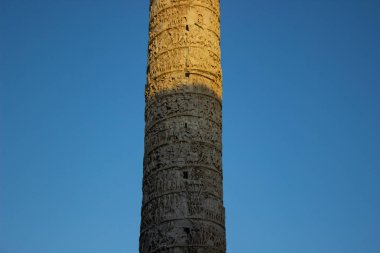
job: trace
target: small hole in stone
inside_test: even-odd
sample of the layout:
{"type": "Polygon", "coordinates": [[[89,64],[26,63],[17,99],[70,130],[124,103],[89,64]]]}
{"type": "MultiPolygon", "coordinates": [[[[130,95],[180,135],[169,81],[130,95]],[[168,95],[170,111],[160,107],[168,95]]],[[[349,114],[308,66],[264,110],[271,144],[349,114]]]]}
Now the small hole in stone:
{"type": "Polygon", "coordinates": [[[186,25],[186,30],[189,31],[189,27],[190,26],[186,25]]]}
{"type": "Polygon", "coordinates": [[[190,228],[184,228],[184,232],[187,234],[191,233],[190,232],[190,228]]]}
{"type": "Polygon", "coordinates": [[[185,77],[190,77],[190,73],[188,72],[186,72],[185,75],[185,77]]]}
{"type": "Polygon", "coordinates": [[[188,172],[186,171],[183,172],[183,177],[184,179],[188,179],[188,172]]]}

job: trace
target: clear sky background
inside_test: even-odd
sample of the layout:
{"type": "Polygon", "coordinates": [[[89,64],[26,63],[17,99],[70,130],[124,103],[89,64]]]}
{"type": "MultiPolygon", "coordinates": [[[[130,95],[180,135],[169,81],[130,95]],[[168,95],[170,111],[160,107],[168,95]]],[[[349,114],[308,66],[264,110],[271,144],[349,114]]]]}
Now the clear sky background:
{"type": "MultiPolygon", "coordinates": [[[[222,59],[224,79],[223,110],[223,142],[224,184],[228,253],[380,253],[380,0],[222,0],[222,59]]],[[[0,253],[137,253],[140,217],[144,126],[144,92],[148,36],[148,0],[0,0],[0,253]]]]}

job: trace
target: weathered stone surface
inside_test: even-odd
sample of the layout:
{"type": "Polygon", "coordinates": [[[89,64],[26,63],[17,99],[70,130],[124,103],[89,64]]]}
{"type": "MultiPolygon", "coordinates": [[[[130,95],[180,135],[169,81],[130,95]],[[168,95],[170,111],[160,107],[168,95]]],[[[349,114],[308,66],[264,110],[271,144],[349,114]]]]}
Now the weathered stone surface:
{"type": "Polygon", "coordinates": [[[223,206],[222,173],[222,81],[220,58],[220,27],[219,0],[150,0],[150,17],[148,63],[147,71],[145,124],[145,142],[142,209],[141,214],[140,253],[168,252],[173,253],[209,253],[226,251],[225,228],[225,211],[223,206]]]}

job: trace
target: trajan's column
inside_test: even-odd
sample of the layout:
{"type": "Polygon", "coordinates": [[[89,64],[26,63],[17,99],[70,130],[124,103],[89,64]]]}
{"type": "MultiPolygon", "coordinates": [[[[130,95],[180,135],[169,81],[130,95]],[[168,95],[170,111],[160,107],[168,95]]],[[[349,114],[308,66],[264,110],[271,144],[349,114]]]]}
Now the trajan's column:
{"type": "Polygon", "coordinates": [[[150,0],[149,42],[146,93],[144,166],[143,183],[143,195],[141,215],[140,242],[140,253],[226,253],[225,222],[225,210],[223,205],[222,168],[222,79],[220,59],[220,0],[150,0]]]}

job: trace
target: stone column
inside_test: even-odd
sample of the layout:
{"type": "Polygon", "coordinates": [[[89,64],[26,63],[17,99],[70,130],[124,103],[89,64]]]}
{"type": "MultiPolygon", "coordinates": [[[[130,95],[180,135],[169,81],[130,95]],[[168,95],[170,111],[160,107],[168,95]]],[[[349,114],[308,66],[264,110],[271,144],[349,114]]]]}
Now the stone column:
{"type": "Polygon", "coordinates": [[[226,252],[225,225],[225,210],[223,205],[222,170],[222,81],[220,58],[220,13],[219,0],[150,0],[149,42],[146,91],[144,168],[143,181],[143,197],[141,215],[140,242],[140,253],[221,253],[226,252]]]}

